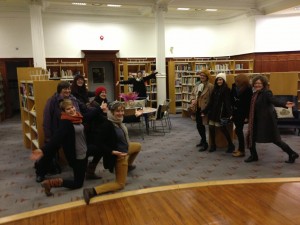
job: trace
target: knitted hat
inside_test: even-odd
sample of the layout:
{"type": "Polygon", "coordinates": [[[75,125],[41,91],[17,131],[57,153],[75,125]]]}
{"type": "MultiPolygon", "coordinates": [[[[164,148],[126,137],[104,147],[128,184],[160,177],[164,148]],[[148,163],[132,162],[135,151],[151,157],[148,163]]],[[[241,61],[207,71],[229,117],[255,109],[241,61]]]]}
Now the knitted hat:
{"type": "Polygon", "coordinates": [[[98,87],[95,91],[95,96],[99,96],[100,93],[104,91],[105,92],[106,92],[106,88],[103,86],[98,87]]]}
{"type": "Polygon", "coordinates": [[[210,78],[210,74],[209,70],[205,69],[202,69],[201,71],[196,74],[205,74],[203,75],[207,76],[208,80],[210,78]]]}
{"type": "Polygon", "coordinates": [[[222,78],[226,83],[226,74],[224,73],[219,73],[218,75],[217,73],[216,80],[219,78],[222,78]]]}

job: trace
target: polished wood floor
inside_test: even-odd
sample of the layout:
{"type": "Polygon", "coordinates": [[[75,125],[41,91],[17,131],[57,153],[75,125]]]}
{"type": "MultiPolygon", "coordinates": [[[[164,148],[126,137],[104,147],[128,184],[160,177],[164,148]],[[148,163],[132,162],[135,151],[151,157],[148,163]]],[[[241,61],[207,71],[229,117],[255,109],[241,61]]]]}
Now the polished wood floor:
{"type": "Polygon", "coordinates": [[[92,200],[90,205],[86,206],[83,200],[43,209],[20,214],[8,217],[0,218],[0,224],[19,225],[78,225],[145,225],[202,225],[206,224],[223,225],[293,225],[300,225],[300,178],[279,178],[277,179],[234,180],[228,181],[219,181],[176,185],[146,189],[100,196],[92,200]]]}

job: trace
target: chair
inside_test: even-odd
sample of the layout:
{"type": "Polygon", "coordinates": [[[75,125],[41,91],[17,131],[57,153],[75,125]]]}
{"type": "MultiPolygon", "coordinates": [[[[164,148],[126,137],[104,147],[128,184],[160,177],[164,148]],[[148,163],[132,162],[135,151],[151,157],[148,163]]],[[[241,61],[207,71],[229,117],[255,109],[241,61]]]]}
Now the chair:
{"type": "Polygon", "coordinates": [[[292,110],[292,114],[293,114],[291,118],[282,118],[278,117],[277,120],[277,124],[278,128],[288,128],[295,129],[295,131],[298,130],[298,135],[300,135],[300,113],[298,110],[298,100],[297,96],[287,95],[275,95],[273,96],[280,100],[286,102],[286,101],[290,101],[295,103],[295,108],[294,106],[292,110]]]}
{"type": "Polygon", "coordinates": [[[127,126],[128,130],[138,130],[139,134],[140,134],[142,139],[144,139],[144,124],[142,120],[143,117],[142,116],[136,117],[135,114],[136,108],[125,108],[124,115],[124,117],[123,122],[128,125],[127,126]],[[139,126],[136,129],[135,125],[139,126]]]}
{"type": "Polygon", "coordinates": [[[156,133],[160,133],[164,135],[166,134],[164,133],[170,132],[170,128],[167,116],[166,117],[167,108],[166,104],[161,104],[159,105],[158,105],[155,115],[149,117],[149,118],[150,125],[155,134],[156,133]]]}
{"type": "Polygon", "coordinates": [[[166,106],[165,116],[167,120],[169,128],[170,131],[172,127],[172,126],[170,118],[169,111],[171,101],[170,99],[166,99],[164,102],[164,103],[166,106]]]}

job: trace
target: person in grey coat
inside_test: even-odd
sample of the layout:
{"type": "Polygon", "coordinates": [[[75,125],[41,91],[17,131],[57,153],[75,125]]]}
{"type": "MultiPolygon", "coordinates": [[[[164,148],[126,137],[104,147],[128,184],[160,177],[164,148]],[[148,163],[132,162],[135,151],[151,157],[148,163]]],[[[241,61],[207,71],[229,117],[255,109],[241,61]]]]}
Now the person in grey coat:
{"type": "Polygon", "coordinates": [[[289,145],[282,141],[277,124],[277,116],[275,111],[274,106],[279,107],[283,107],[287,108],[295,106],[293,102],[282,102],[277,99],[273,96],[272,91],[268,89],[268,81],[266,77],[261,75],[253,77],[252,84],[254,93],[253,94],[250,105],[249,122],[248,126],[247,141],[248,147],[250,150],[250,156],[244,161],[249,162],[258,161],[258,157],[255,144],[258,143],[273,143],[279,147],[285,152],[287,153],[289,157],[286,163],[294,163],[299,156],[298,154],[291,149],[289,145]]]}

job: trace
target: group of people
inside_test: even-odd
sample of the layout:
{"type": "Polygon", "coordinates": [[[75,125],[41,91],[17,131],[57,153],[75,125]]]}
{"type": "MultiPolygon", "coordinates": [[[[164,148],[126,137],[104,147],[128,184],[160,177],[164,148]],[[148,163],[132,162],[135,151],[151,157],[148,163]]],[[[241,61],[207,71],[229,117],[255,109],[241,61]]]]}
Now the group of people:
{"type": "Polygon", "coordinates": [[[197,145],[200,152],[206,151],[209,147],[209,152],[216,152],[216,126],[220,129],[228,143],[227,153],[231,153],[235,157],[245,157],[245,148],[248,147],[250,151],[250,156],[243,161],[248,162],[259,161],[256,149],[256,143],[273,143],[279,147],[288,154],[288,160],[284,161],[287,163],[294,163],[299,156],[296,152],[291,149],[289,145],[282,140],[277,126],[277,118],[274,106],[287,108],[295,106],[293,102],[282,102],[278,100],[273,96],[272,91],[268,89],[268,79],[264,76],[258,75],[253,78],[251,84],[249,77],[245,74],[240,74],[235,77],[235,81],[230,90],[226,82],[226,73],[221,73],[217,74],[214,84],[210,84],[210,72],[205,69],[197,73],[200,77],[200,81],[196,83],[192,92],[191,106],[194,110],[196,120],[196,124],[200,137],[200,141],[197,145]],[[231,120],[235,126],[235,132],[238,139],[238,148],[236,149],[233,143],[227,125],[231,120]],[[210,147],[207,141],[205,124],[209,126],[210,147]],[[245,141],[243,129],[245,124],[248,124],[248,128],[245,141]]]}
{"type": "MultiPolygon", "coordinates": [[[[57,87],[57,91],[53,96],[49,98],[44,109],[43,127],[44,127],[45,144],[39,149],[34,150],[31,155],[31,159],[35,161],[36,177],[36,181],[41,183],[47,196],[53,195],[51,189],[57,187],[64,187],[72,189],[82,188],[85,179],[99,179],[102,177],[95,173],[96,168],[102,157],[104,168],[115,174],[115,181],[91,188],[87,188],[83,189],[83,196],[88,205],[91,198],[102,193],[118,190],[124,188],[126,181],[127,173],[135,169],[134,161],[141,149],[141,144],[136,142],[130,142],[127,129],[123,122],[125,105],[122,102],[116,101],[109,103],[106,97],[107,91],[105,87],[100,86],[93,92],[88,91],[86,85],[84,77],[80,75],[76,75],[72,83],[65,81],[61,81],[57,87]],[[66,159],[73,172],[73,177],[69,179],[61,178],[46,178],[51,164],[56,157],[61,147],[66,159]],[[87,161],[92,158],[90,162],[87,161]],[[92,101],[89,100],[93,97],[92,101]]],[[[139,71],[136,80],[140,83],[136,89],[142,93],[140,97],[144,98],[146,88],[143,80],[155,78],[156,73],[153,73],[147,77],[142,77],[139,71]]],[[[139,117],[143,113],[142,110],[136,110],[134,117],[139,117]]],[[[132,80],[124,81],[129,84],[132,80]]]]}
{"type": "MultiPolygon", "coordinates": [[[[102,158],[104,168],[115,174],[115,181],[90,188],[83,188],[83,198],[88,205],[91,198],[100,194],[124,188],[128,172],[135,169],[134,161],[141,150],[141,144],[136,142],[130,142],[127,129],[123,122],[125,105],[121,102],[117,101],[109,103],[106,97],[107,91],[105,87],[100,86],[93,93],[87,90],[84,77],[78,74],[71,84],[65,80],[58,84],[56,93],[48,99],[44,111],[44,121],[43,121],[45,140],[44,146],[32,152],[31,159],[36,161],[36,181],[40,182],[47,196],[52,196],[51,189],[55,187],[64,187],[72,189],[82,188],[85,178],[100,180],[101,176],[95,173],[96,168],[102,158]],[[73,177],[69,179],[61,178],[54,178],[46,179],[49,166],[57,154],[60,148],[62,148],[67,161],[73,172],[73,177]],[[94,98],[90,102],[90,97],[94,98]]],[[[289,102],[283,103],[276,100],[273,96],[271,91],[267,89],[268,83],[266,77],[260,75],[253,78],[251,87],[248,77],[243,74],[237,75],[231,90],[226,84],[226,74],[222,73],[217,74],[214,85],[210,83],[210,72],[206,69],[198,73],[200,80],[194,87],[191,103],[196,109],[196,119],[197,129],[201,138],[199,143],[200,151],[206,151],[209,147],[209,152],[216,152],[216,127],[220,128],[228,143],[227,153],[231,153],[235,157],[240,157],[245,155],[246,142],[244,138],[243,128],[245,123],[248,123],[247,146],[250,150],[250,156],[244,162],[252,162],[258,160],[255,144],[262,142],[273,142],[289,155],[287,163],[293,163],[300,156],[281,140],[276,124],[276,116],[273,105],[284,107],[293,107],[293,103],[289,102]],[[234,122],[239,145],[236,150],[229,132],[223,121],[224,117],[234,122]],[[209,124],[210,146],[207,141],[205,125],[209,124]]],[[[136,78],[118,82],[115,84],[133,84],[134,91],[141,93],[141,99],[146,97],[145,80],[155,78],[156,72],[144,78],[139,70],[136,78]]],[[[136,110],[135,117],[141,116],[142,110],[136,110]]]]}

